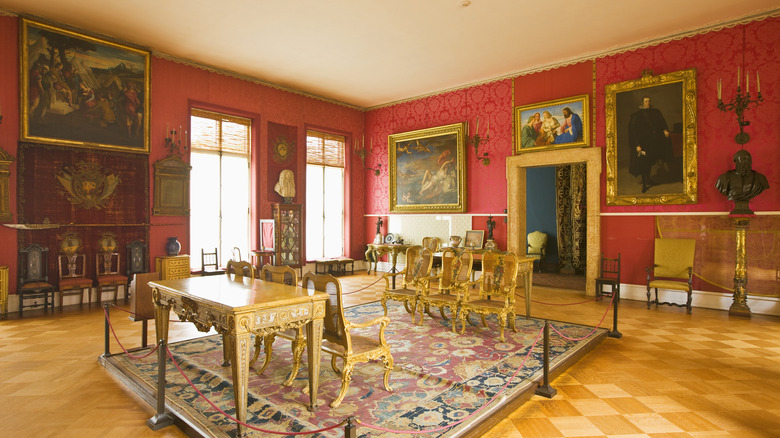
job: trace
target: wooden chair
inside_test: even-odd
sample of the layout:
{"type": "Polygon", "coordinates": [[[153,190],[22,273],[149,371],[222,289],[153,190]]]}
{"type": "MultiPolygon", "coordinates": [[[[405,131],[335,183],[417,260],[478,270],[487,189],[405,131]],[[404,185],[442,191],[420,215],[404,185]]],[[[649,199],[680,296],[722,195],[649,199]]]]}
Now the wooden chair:
{"type": "Polygon", "coordinates": [[[226,265],[226,275],[232,280],[240,282],[245,279],[252,280],[255,278],[255,270],[252,264],[248,262],[242,261],[229,260],[226,265]]]}
{"type": "MultiPolygon", "coordinates": [[[[99,305],[102,301],[102,296],[103,292],[113,292],[113,301],[117,302],[119,287],[125,286],[125,298],[129,297],[127,286],[129,277],[119,274],[120,264],[120,255],[116,252],[106,252],[96,254],[96,277],[95,279],[96,301],[99,305]]],[[[91,292],[90,294],[90,304],[91,302],[91,292]]]]}
{"type": "Polygon", "coordinates": [[[147,254],[147,245],[144,241],[136,240],[126,246],[126,252],[127,274],[128,282],[127,287],[129,292],[130,285],[135,274],[144,273],[149,272],[149,266],[147,254]]]}
{"type": "Polygon", "coordinates": [[[62,310],[65,296],[70,295],[78,295],[80,307],[83,305],[83,295],[84,289],[87,289],[88,296],[91,300],[91,291],[93,284],[93,280],[86,277],[86,254],[74,253],[72,254],[59,254],[58,257],[59,290],[60,294],[60,310],[62,310]]]}
{"type": "Polygon", "coordinates": [[[429,249],[433,253],[438,252],[441,246],[441,239],[437,237],[424,237],[422,241],[422,246],[429,249]]]}
{"type": "Polygon", "coordinates": [[[617,258],[605,258],[602,252],[601,256],[600,273],[599,278],[596,278],[596,296],[601,297],[602,295],[606,295],[612,297],[617,293],[619,298],[620,282],[620,267],[621,263],[620,254],[618,254],[617,258]],[[605,285],[610,287],[610,291],[606,293],[603,289],[605,285]]]}
{"type": "Polygon", "coordinates": [[[535,263],[537,263],[538,268],[538,272],[542,272],[542,267],[546,254],[546,248],[548,240],[548,235],[540,231],[535,231],[527,235],[527,244],[526,257],[531,257],[535,259],[535,263]]]}
{"type": "Polygon", "coordinates": [[[24,308],[31,308],[40,306],[39,299],[43,299],[43,306],[46,311],[50,306],[53,313],[54,309],[55,293],[55,287],[48,281],[48,255],[49,249],[37,244],[33,243],[19,250],[19,274],[18,281],[19,315],[21,316],[24,308]],[[34,300],[32,304],[24,305],[24,301],[30,299],[34,300]]]}
{"type": "MultiPolygon", "coordinates": [[[[277,336],[287,339],[292,341],[292,348],[294,361],[292,370],[288,378],[282,385],[289,386],[292,382],[300,366],[300,361],[306,342],[303,331],[303,324],[297,327],[263,336],[255,336],[255,352],[249,364],[251,368],[258,359],[261,348],[265,351],[265,357],[263,365],[257,371],[258,375],[262,374],[265,370],[270,362],[273,351],[273,344],[277,336]]],[[[276,266],[265,264],[261,270],[259,278],[260,280],[283,284],[296,286],[298,282],[297,273],[294,269],[288,266],[276,266]]]]}
{"type": "Polygon", "coordinates": [[[220,268],[217,248],[215,246],[214,252],[206,253],[204,249],[201,249],[201,259],[202,263],[201,274],[202,276],[217,275],[223,275],[226,271],[222,268],[220,268]]]}
{"type": "MultiPolygon", "coordinates": [[[[390,321],[389,317],[381,316],[369,321],[357,323],[349,321],[345,316],[341,285],[338,279],[330,275],[319,275],[308,273],[302,279],[302,287],[310,290],[323,291],[329,294],[329,302],[326,308],[324,321],[322,350],[332,356],[331,365],[334,372],[341,375],[342,383],[341,388],[335,400],[330,404],[331,408],[337,408],[344,398],[348,390],[355,364],[367,362],[381,358],[385,366],[383,380],[384,388],[388,391],[393,391],[389,384],[389,377],[394,365],[394,361],[385,338],[385,330],[390,321]],[[362,336],[355,333],[359,330],[379,325],[379,334],[375,337],[362,336]],[[337,358],[342,358],[343,366],[340,371],[337,366],[337,358]]],[[[302,351],[295,354],[302,355],[302,351]]]]}
{"type": "Polygon", "coordinates": [[[468,293],[464,295],[460,308],[460,318],[462,325],[461,334],[465,332],[465,325],[471,312],[480,314],[483,325],[487,327],[485,315],[490,314],[496,314],[498,318],[498,324],[500,328],[500,341],[505,342],[504,330],[508,320],[511,327],[516,333],[515,316],[515,291],[518,267],[518,259],[516,255],[510,252],[498,252],[490,251],[483,254],[483,268],[482,275],[478,281],[479,287],[479,297],[471,298],[468,293]]]}
{"type": "Polygon", "coordinates": [[[448,248],[443,251],[441,259],[441,270],[439,274],[428,279],[428,288],[425,288],[419,298],[420,320],[419,325],[423,322],[423,311],[433,318],[430,310],[431,306],[439,307],[442,318],[446,320],[444,309],[449,308],[452,315],[452,331],[455,332],[456,320],[463,294],[468,294],[468,287],[473,265],[473,257],[470,251],[458,251],[448,248]]]}
{"type": "Polygon", "coordinates": [[[680,307],[686,307],[689,315],[692,311],[692,276],[695,253],[695,239],[674,239],[656,238],[654,245],[654,265],[646,268],[647,276],[647,307],[654,303],[658,304],[680,307]],[[660,302],[658,298],[658,288],[683,291],[687,293],[687,299],[686,304],[667,302],[660,302]],[[655,299],[651,301],[651,289],[655,289],[655,299]]]}
{"type": "Polygon", "coordinates": [[[233,247],[231,255],[231,260],[237,261],[241,261],[242,259],[241,255],[241,251],[239,247],[233,247]]]}
{"type": "Polygon", "coordinates": [[[406,256],[406,267],[399,272],[383,274],[386,283],[386,287],[382,295],[381,303],[384,309],[384,315],[387,316],[388,310],[386,304],[388,300],[393,300],[403,302],[407,312],[411,314],[414,323],[417,303],[420,290],[426,288],[432,265],[432,254],[430,250],[421,246],[413,246],[407,249],[406,256]],[[403,276],[403,279],[397,288],[391,288],[391,279],[398,276],[403,276]]]}

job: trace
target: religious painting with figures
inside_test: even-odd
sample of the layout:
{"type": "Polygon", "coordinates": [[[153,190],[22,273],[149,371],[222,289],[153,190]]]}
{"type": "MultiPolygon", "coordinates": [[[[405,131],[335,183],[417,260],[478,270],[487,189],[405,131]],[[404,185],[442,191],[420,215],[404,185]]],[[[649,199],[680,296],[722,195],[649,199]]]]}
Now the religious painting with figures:
{"type": "Polygon", "coordinates": [[[696,113],[696,91],[695,70],[691,69],[657,76],[646,70],[640,79],[607,85],[606,89],[607,139],[607,205],[668,204],[680,204],[695,203],[697,198],[696,140],[697,136],[696,113]]]}
{"type": "Polygon", "coordinates": [[[465,122],[434,128],[390,135],[389,139],[390,185],[390,211],[394,213],[431,212],[466,212],[465,167],[465,143],[466,127],[465,122]]]}

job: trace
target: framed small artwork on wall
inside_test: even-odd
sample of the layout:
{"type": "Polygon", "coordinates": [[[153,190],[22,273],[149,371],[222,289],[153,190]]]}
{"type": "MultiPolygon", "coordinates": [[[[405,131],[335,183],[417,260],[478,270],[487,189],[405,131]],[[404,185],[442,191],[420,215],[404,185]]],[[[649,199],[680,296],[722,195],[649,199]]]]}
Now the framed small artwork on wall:
{"type": "Polygon", "coordinates": [[[516,107],[514,111],[515,141],[515,154],[561,148],[589,146],[590,142],[590,128],[589,95],[584,95],[516,107]]]}

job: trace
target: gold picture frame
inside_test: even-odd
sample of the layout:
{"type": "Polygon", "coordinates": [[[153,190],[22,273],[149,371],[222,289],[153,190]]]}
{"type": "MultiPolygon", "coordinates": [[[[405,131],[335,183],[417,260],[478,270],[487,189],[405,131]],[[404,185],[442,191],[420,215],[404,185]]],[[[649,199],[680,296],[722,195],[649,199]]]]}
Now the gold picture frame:
{"type": "Polygon", "coordinates": [[[154,163],[154,195],[153,216],[190,216],[190,207],[189,203],[190,195],[190,172],[192,167],[177,156],[171,155],[154,163]]]}
{"type": "Polygon", "coordinates": [[[515,107],[514,112],[515,146],[515,154],[573,147],[585,147],[590,145],[590,120],[589,95],[585,94],[573,97],[515,107]]]}
{"type": "Polygon", "coordinates": [[[150,52],[23,18],[21,22],[20,52],[21,100],[20,135],[22,141],[136,153],[148,154],[150,149],[150,52]]]}
{"type": "Polygon", "coordinates": [[[695,68],[653,76],[649,70],[644,71],[641,78],[607,85],[605,89],[606,115],[606,205],[650,205],[691,204],[697,202],[697,89],[695,68]]]}
{"type": "Polygon", "coordinates": [[[467,134],[466,122],[390,135],[388,139],[389,156],[390,206],[390,213],[460,213],[466,211],[466,169],[465,138],[467,134]]]}

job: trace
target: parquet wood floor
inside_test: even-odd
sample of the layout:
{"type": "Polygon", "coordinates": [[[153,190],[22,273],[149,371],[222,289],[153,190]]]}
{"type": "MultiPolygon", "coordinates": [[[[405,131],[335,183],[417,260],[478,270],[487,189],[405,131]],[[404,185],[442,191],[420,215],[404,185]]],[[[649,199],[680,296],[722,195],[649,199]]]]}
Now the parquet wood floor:
{"type": "MultiPolygon", "coordinates": [[[[559,393],[551,400],[536,395],[485,433],[485,437],[527,438],[552,437],[780,437],[780,318],[754,315],[752,319],[729,318],[727,312],[696,308],[688,316],[683,309],[664,307],[648,310],[643,302],[624,300],[620,308],[619,329],[624,336],[620,339],[608,339],[550,383],[559,393]]],[[[174,426],[153,432],[144,423],[155,411],[120,384],[96,360],[103,351],[104,318],[102,308],[74,307],[52,313],[26,311],[24,317],[0,321],[0,437],[181,437],[186,435],[174,426]]],[[[568,306],[533,303],[533,316],[596,325],[609,305],[606,300],[568,306]]],[[[369,287],[379,276],[361,274],[341,277],[348,305],[380,299],[384,281],[369,287]],[[365,291],[350,292],[368,286],[365,291]]],[[[113,308],[110,313],[115,333],[127,349],[140,346],[141,322],[132,323],[125,312],[113,308]]],[[[534,301],[563,304],[587,300],[582,292],[534,288],[534,301]]],[[[171,337],[173,341],[200,335],[190,323],[171,323],[171,337]]],[[[121,347],[112,339],[111,352],[119,352],[121,347]]],[[[153,342],[154,322],[149,323],[149,339],[153,342]]],[[[604,320],[605,326],[611,327],[611,311],[604,320]]],[[[524,299],[518,298],[518,310],[524,309],[524,299]]],[[[119,308],[128,307],[120,301],[119,308]]]]}

